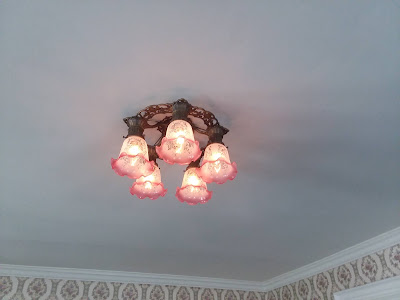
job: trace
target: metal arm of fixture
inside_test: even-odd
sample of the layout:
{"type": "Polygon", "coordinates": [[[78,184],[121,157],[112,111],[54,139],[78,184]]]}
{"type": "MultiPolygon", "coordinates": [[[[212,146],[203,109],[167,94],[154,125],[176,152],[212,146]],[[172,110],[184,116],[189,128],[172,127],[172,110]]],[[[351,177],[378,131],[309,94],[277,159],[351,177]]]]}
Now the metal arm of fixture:
{"type": "Polygon", "coordinates": [[[123,119],[123,121],[127,124],[128,128],[128,135],[126,136],[133,136],[131,135],[139,136],[143,138],[145,136],[143,135],[144,129],[143,124],[144,126],[143,120],[144,119],[139,116],[131,116],[133,117],[128,117],[123,119]]]}
{"type": "MultiPolygon", "coordinates": [[[[194,131],[204,135],[208,136],[208,141],[207,145],[213,143],[222,143],[222,137],[230,131],[228,129],[220,125],[214,114],[208,111],[203,108],[191,105],[188,101],[182,98],[172,103],[168,103],[148,106],[139,112],[136,116],[128,117],[123,119],[129,128],[128,131],[128,136],[133,135],[144,137],[143,133],[147,129],[157,129],[161,134],[161,135],[154,145],[148,145],[150,159],[155,161],[158,157],[154,146],[158,146],[165,135],[168,126],[171,121],[180,119],[185,120],[191,124],[194,131]],[[197,125],[197,120],[201,120],[205,126],[197,125]]],[[[201,152],[205,152],[203,148],[201,152]]]]}
{"type": "Polygon", "coordinates": [[[191,105],[184,99],[180,99],[176,101],[175,101],[172,106],[173,111],[172,114],[172,121],[177,120],[183,120],[187,121],[188,119],[188,115],[191,109],[191,105]]]}
{"type": "Polygon", "coordinates": [[[191,168],[198,168],[200,165],[200,161],[203,155],[201,156],[200,157],[200,158],[195,161],[191,162],[186,168],[186,170],[190,169],[191,168]]]}
{"type": "Polygon", "coordinates": [[[228,129],[218,124],[219,125],[215,125],[207,129],[207,134],[209,138],[209,140],[208,144],[214,143],[218,143],[223,144],[222,140],[224,135],[228,133],[229,131],[228,129]]]}

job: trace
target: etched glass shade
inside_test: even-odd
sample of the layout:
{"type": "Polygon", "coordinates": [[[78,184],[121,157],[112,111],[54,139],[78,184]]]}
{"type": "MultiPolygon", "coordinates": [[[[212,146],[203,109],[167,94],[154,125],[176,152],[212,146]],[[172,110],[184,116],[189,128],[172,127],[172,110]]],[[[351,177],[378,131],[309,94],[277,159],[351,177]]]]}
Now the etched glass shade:
{"type": "Polygon", "coordinates": [[[228,179],[232,180],[236,177],[237,171],[237,167],[235,162],[231,163],[230,161],[229,154],[227,148],[222,144],[218,143],[214,143],[207,146],[205,150],[204,155],[202,162],[201,168],[198,169],[198,173],[205,182],[209,183],[214,182],[218,184],[224,184],[228,179]]]}
{"type": "Polygon", "coordinates": [[[161,175],[160,170],[156,165],[153,173],[147,176],[143,176],[136,180],[130,189],[131,194],[136,196],[141,199],[148,197],[152,200],[158,199],[157,198],[165,196],[167,189],[165,189],[163,184],[161,181],[161,175]]]}
{"type": "Polygon", "coordinates": [[[149,162],[148,150],[146,141],[140,136],[130,136],[125,139],[120,152],[118,159],[111,159],[111,165],[113,169],[118,175],[122,176],[126,176],[133,179],[136,179],[140,177],[149,175],[153,172],[154,168],[154,162],[149,162]]]}
{"type": "Polygon", "coordinates": [[[190,205],[195,205],[199,203],[207,203],[212,196],[212,191],[208,191],[206,183],[201,179],[196,172],[197,168],[190,168],[185,171],[183,180],[181,188],[177,187],[176,194],[177,199],[181,202],[186,202],[190,205]]]}
{"type": "Polygon", "coordinates": [[[181,120],[175,120],[170,123],[167,129],[166,136],[162,140],[161,145],[156,147],[156,151],[159,157],[169,164],[175,164],[175,163],[183,165],[189,164],[190,162],[195,161],[200,157],[201,151],[199,146],[199,142],[194,140],[193,131],[191,125],[187,121],[181,120]]]}

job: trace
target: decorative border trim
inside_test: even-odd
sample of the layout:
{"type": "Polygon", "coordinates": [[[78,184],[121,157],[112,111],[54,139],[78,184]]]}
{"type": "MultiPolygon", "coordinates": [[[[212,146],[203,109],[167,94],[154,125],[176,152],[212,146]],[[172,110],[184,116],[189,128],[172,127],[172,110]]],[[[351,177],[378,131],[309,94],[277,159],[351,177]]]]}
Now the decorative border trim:
{"type": "Polygon", "coordinates": [[[387,299],[400,299],[400,276],[396,276],[391,278],[368,284],[358,287],[338,292],[334,294],[334,300],[366,300],[380,299],[384,299],[380,297],[389,297],[387,299]]]}
{"type": "Polygon", "coordinates": [[[231,289],[250,291],[261,291],[263,287],[262,282],[239,280],[235,280],[216,278],[159,274],[133,272],[81,269],[28,266],[16,265],[0,264],[0,276],[32,277],[39,278],[69,280],[97,281],[112,282],[162,285],[169,285],[195,287],[208,288],[231,289]]]}
{"type": "Polygon", "coordinates": [[[183,286],[195,287],[229,289],[252,291],[269,291],[295,282],[341,265],[392,246],[400,242],[400,227],[398,227],[359,244],[307,265],[263,282],[203,277],[171,275],[167,274],[160,274],[114,271],[65,268],[42,267],[0,264],[0,276],[11,276],[72,280],[99,281],[129,283],[136,283],[183,286]]]}
{"type": "Polygon", "coordinates": [[[400,227],[399,227],[392,230],[360,243],[322,259],[294,270],[283,274],[263,282],[263,290],[268,291],[290,284],[336,267],[373,253],[390,247],[400,242],[400,227]]]}

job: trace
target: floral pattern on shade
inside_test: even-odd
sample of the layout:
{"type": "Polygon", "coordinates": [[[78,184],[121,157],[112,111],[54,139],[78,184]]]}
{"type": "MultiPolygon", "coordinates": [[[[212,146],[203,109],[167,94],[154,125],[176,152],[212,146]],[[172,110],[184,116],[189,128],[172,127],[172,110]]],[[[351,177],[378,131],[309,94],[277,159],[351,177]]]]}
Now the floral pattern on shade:
{"type": "Polygon", "coordinates": [[[228,180],[232,180],[236,177],[237,173],[237,167],[235,162],[231,163],[230,161],[229,154],[227,148],[222,144],[218,143],[214,143],[207,146],[205,150],[204,155],[200,169],[198,171],[199,174],[206,183],[210,183],[214,182],[218,184],[223,184],[228,180]]]}
{"type": "Polygon", "coordinates": [[[194,139],[193,131],[191,125],[187,121],[181,120],[176,120],[171,122],[168,126],[167,130],[166,135],[161,141],[161,145],[156,147],[156,151],[159,157],[169,164],[177,164],[186,165],[193,161],[196,161],[201,155],[201,151],[199,146],[199,142],[194,139]]]}
{"type": "Polygon", "coordinates": [[[185,171],[183,180],[181,188],[177,187],[176,194],[177,199],[181,202],[186,202],[190,205],[203,204],[207,202],[211,199],[212,195],[212,191],[208,191],[206,183],[202,179],[197,173],[198,168],[190,168],[185,171]]]}
{"type": "Polygon", "coordinates": [[[249,291],[212,289],[208,288],[201,289],[197,287],[169,286],[151,286],[146,284],[93,282],[74,280],[50,280],[39,278],[28,278],[9,276],[0,276],[0,299],[25,300],[51,300],[66,299],[86,300],[90,299],[103,300],[115,300],[119,299],[126,300],[215,300],[282,300],[286,299],[295,300],[299,299],[324,300],[334,300],[333,293],[346,289],[366,284],[370,282],[400,275],[400,243],[375,253],[307,278],[302,279],[297,282],[269,291],[265,293],[249,291]]]}
{"type": "Polygon", "coordinates": [[[121,149],[119,157],[116,159],[111,158],[111,164],[112,168],[118,175],[122,176],[126,176],[132,179],[137,179],[143,176],[148,176],[153,172],[154,168],[154,162],[149,160],[148,151],[148,147],[146,141],[142,138],[138,136],[130,136],[125,139],[121,149]]]}
{"type": "Polygon", "coordinates": [[[167,192],[167,189],[165,189],[163,184],[161,181],[161,175],[159,167],[155,166],[153,173],[147,176],[143,176],[136,180],[130,189],[131,194],[136,196],[141,199],[143,199],[147,197],[152,200],[156,200],[160,197],[164,197],[167,192]]]}

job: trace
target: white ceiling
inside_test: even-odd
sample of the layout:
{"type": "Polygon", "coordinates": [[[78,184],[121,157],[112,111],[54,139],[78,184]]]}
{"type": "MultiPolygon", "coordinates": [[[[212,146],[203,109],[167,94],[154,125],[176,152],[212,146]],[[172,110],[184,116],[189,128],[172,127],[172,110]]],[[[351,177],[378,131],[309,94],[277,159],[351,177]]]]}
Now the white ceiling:
{"type": "Polygon", "coordinates": [[[0,6],[0,176],[0,263],[176,274],[251,280],[265,280],[329,255],[399,226],[400,162],[400,3],[396,1],[362,1],[308,2],[268,1],[253,2],[213,1],[124,2],[94,1],[1,1],[0,6]],[[163,179],[169,191],[166,197],[155,201],[134,199],[129,193],[131,180],[116,176],[110,166],[110,158],[118,155],[126,127],[121,118],[134,114],[147,105],[174,101],[183,96],[193,104],[212,110],[230,132],[224,139],[239,170],[237,179],[222,186],[208,185],[215,193],[209,204],[193,207],[180,203],[174,197],[176,186],[180,185],[184,167],[161,164],[163,179]]]}

